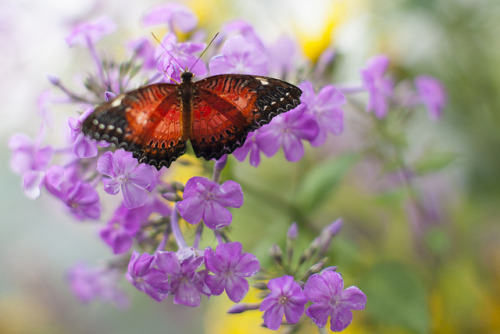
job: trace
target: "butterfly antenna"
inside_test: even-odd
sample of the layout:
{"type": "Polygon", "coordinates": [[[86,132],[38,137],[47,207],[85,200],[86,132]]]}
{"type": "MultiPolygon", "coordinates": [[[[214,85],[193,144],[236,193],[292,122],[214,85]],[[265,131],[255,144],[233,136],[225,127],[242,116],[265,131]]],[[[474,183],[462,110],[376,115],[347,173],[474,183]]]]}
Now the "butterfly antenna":
{"type": "Polygon", "coordinates": [[[194,67],[204,54],[212,44],[218,36],[219,34],[219,32],[217,32],[214,36],[210,42],[200,55],[197,59],[192,66],[193,69],[194,67]]]}
{"type": "Polygon", "coordinates": [[[170,55],[173,60],[179,65],[179,68],[181,68],[183,67],[181,63],[177,60],[171,52],[165,48],[161,42],[152,31],[151,33],[154,38],[165,51],[166,53],[170,55]]]}

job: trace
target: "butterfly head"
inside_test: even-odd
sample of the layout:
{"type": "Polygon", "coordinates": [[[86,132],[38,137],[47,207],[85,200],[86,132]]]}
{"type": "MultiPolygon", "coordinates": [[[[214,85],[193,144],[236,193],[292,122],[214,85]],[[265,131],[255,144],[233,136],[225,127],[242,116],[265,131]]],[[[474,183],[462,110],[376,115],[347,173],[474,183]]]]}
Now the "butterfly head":
{"type": "Polygon", "coordinates": [[[181,79],[183,83],[187,82],[191,82],[194,75],[193,73],[188,70],[185,70],[181,75],[181,79]]]}

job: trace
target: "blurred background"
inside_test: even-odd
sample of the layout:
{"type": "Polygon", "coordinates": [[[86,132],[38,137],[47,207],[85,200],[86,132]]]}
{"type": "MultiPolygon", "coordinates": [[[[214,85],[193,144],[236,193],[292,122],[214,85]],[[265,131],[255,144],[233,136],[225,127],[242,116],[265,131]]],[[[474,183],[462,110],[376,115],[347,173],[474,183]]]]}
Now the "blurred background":
{"type": "MultiPolygon", "coordinates": [[[[208,30],[214,33],[228,20],[245,19],[269,42],[284,33],[298,38],[305,55],[314,62],[325,48],[332,45],[337,53],[331,82],[345,85],[359,83],[359,70],[371,56],[383,53],[391,59],[390,74],[398,81],[414,79],[419,74],[429,74],[441,80],[448,91],[448,103],[440,122],[431,122],[423,109],[404,124],[390,117],[380,123],[361,112],[355,102],[346,106],[346,131],[320,148],[307,148],[306,157],[298,163],[287,163],[281,154],[263,161],[258,169],[231,159],[225,176],[242,183],[246,204],[234,213],[232,236],[265,262],[267,251],[274,242],[284,246],[286,231],[292,221],[299,222],[300,247],[306,247],[322,227],[342,216],[345,225],[333,243],[329,261],[343,274],[346,286],[357,285],[369,297],[366,310],[356,312],[347,333],[500,333],[500,24],[500,2],[496,0],[316,0],[307,2],[296,0],[263,1],[185,0],[208,30]]],[[[172,305],[169,300],[159,304],[122,282],[131,297],[131,308],[124,310],[105,304],[82,305],[72,294],[66,281],[66,271],[75,263],[83,260],[94,266],[112,255],[98,237],[96,225],[76,223],[46,193],[33,202],[24,196],[20,177],[10,170],[7,143],[12,133],[23,132],[33,136],[38,132],[37,99],[42,92],[51,88],[45,76],[52,73],[72,84],[77,76],[92,68],[91,58],[79,48],[69,49],[64,40],[75,24],[108,15],[117,23],[117,31],[97,45],[104,53],[121,55],[123,41],[151,34],[140,23],[144,11],[167,1],[107,1],[3,0],[0,4],[0,118],[0,161],[0,333],[253,333],[270,331],[259,327],[261,314],[225,316],[224,311],[232,304],[219,297],[203,303],[200,309],[172,305]]],[[[66,117],[75,113],[63,105],[53,109],[66,117]]]]}

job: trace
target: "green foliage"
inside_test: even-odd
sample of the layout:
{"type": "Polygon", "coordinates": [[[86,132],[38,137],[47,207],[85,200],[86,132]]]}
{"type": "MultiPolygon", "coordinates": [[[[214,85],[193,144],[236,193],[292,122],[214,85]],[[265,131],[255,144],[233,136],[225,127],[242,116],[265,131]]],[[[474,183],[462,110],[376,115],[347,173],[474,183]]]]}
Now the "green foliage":
{"type": "Polygon", "coordinates": [[[421,175],[439,171],[448,166],[457,158],[457,154],[452,152],[428,152],[413,164],[413,171],[416,173],[421,175]]]}
{"type": "Polygon", "coordinates": [[[374,265],[371,270],[366,273],[365,280],[360,286],[367,296],[368,302],[365,312],[377,323],[383,323],[385,327],[401,327],[411,331],[411,333],[428,333],[430,329],[430,320],[429,311],[426,298],[427,293],[424,285],[419,278],[414,269],[400,263],[392,262],[379,262],[374,265]]]}
{"type": "Polygon", "coordinates": [[[297,194],[294,200],[294,205],[298,206],[304,212],[311,212],[320,207],[335,191],[347,173],[358,160],[358,155],[355,153],[347,153],[326,161],[310,169],[305,177],[301,181],[298,187],[297,194]]]}

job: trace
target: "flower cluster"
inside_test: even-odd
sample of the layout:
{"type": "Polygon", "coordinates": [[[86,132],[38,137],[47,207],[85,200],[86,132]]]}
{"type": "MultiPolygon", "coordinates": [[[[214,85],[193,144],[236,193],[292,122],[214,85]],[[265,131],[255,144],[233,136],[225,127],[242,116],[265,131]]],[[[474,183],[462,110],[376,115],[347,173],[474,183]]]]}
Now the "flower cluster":
{"type": "Polygon", "coordinates": [[[283,315],[289,324],[294,324],[298,322],[304,313],[320,328],[325,326],[330,317],[330,330],[335,331],[343,331],[351,322],[353,316],[351,310],[363,310],[366,303],[366,295],[359,288],[352,286],[344,290],[344,285],[342,277],[339,273],[331,270],[326,270],[321,273],[316,273],[309,278],[303,289],[298,283],[294,281],[292,276],[285,276],[272,279],[268,282],[268,287],[271,292],[265,298],[260,306],[260,310],[264,312],[264,322],[268,328],[276,330],[281,326],[283,315]],[[313,302],[305,311],[305,304],[309,301],[313,302]]]}
{"type": "MultiPolygon", "coordinates": [[[[442,85],[433,77],[423,76],[415,80],[416,88],[400,100],[395,94],[395,84],[386,74],[389,62],[386,56],[378,56],[370,60],[361,73],[360,87],[342,87],[329,84],[317,88],[316,80],[334,59],[331,49],[326,50],[314,67],[299,54],[296,42],[292,38],[282,37],[274,43],[266,44],[250,24],[240,21],[231,22],[222,27],[221,36],[208,51],[211,55],[207,64],[197,56],[205,47],[201,37],[205,35],[193,13],[181,4],[171,4],[153,9],[144,15],[143,24],[147,26],[164,25],[168,31],[157,47],[147,38],[128,42],[130,60],[120,63],[101,58],[96,48],[97,41],[116,30],[115,24],[108,18],[76,26],[66,39],[68,46],[86,47],[95,63],[96,73],[85,80],[87,91],[76,93],[68,89],[59,78],[52,76],[48,80],[64,94],[63,99],[44,94],[38,103],[43,124],[35,140],[24,134],[14,134],[9,143],[12,170],[22,175],[24,189],[29,198],[37,198],[44,190],[60,201],[74,218],[80,221],[105,220],[98,235],[114,254],[124,256],[108,268],[91,268],[81,265],[70,271],[69,280],[77,296],[86,303],[97,298],[124,306],[127,300],[116,286],[116,272],[126,272],[126,279],[139,290],[159,302],[171,295],[174,303],[194,307],[200,305],[203,296],[226,294],[234,302],[240,302],[249,290],[248,279],[258,273],[261,265],[255,256],[242,250],[242,245],[239,241],[230,242],[225,228],[232,223],[233,217],[229,209],[243,206],[243,189],[236,181],[219,181],[227,156],[215,163],[212,178],[196,175],[183,184],[167,180],[168,168],[158,171],[153,167],[139,162],[129,152],[111,147],[106,142],[95,142],[82,133],[82,124],[97,103],[106,101],[143,83],[179,82],[181,74],[188,68],[198,78],[208,75],[235,73],[273,76],[293,81],[302,73],[315,73],[311,79],[298,83],[302,92],[301,103],[298,107],[276,117],[268,124],[249,134],[244,144],[234,152],[235,158],[243,162],[248,155],[250,165],[257,167],[261,160],[261,151],[267,157],[273,157],[281,148],[286,159],[292,162],[300,161],[305,153],[304,144],[308,142],[313,147],[324,145],[328,140],[329,134],[340,135],[344,128],[344,110],[348,95],[363,92],[368,94],[367,110],[382,118],[387,116],[391,103],[407,107],[426,105],[433,120],[440,117],[446,98],[442,85]],[[48,104],[61,101],[75,103],[82,112],[79,116],[69,118],[64,127],[68,134],[65,144],[59,147],[44,144],[46,129],[54,127],[48,104]],[[213,232],[218,243],[216,247],[199,248],[204,227],[213,232]],[[191,243],[185,240],[189,227],[184,222],[197,226],[191,243]],[[108,218],[105,212],[112,198],[116,204],[108,218]],[[180,36],[190,36],[189,40],[180,40],[180,36]]],[[[324,268],[324,258],[332,238],[338,231],[341,222],[335,222],[324,230],[301,255],[298,268],[291,270],[289,263],[284,266],[278,248],[274,248],[273,257],[281,267],[290,269],[278,275],[264,277],[269,282],[262,289],[270,291],[258,307],[262,311],[265,325],[271,329],[279,329],[284,316],[289,324],[297,323],[304,314],[320,327],[325,326],[329,316],[332,330],[341,331],[353,320],[351,310],[363,310],[367,297],[356,287],[343,288],[343,278],[333,267],[324,268]],[[301,274],[301,268],[312,261],[312,265],[301,274]]],[[[297,229],[294,223],[288,233],[287,259],[292,258],[297,229]]],[[[234,313],[257,308],[240,304],[230,311],[234,313]]]]}
{"type": "Polygon", "coordinates": [[[256,287],[268,292],[260,305],[238,304],[230,309],[229,313],[239,313],[258,308],[263,312],[263,318],[265,326],[276,331],[281,326],[284,317],[289,325],[298,323],[302,319],[304,314],[314,322],[320,328],[324,327],[330,317],[330,330],[335,331],[343,331],[351,322],[353,316],[351,310],[363,310],[366,303],[366,296],[359,288],[352,286],[344,290],[344,283],[341,274],[336,271],[338,267],[329,267],[323,268],[326,261],[323,256],[329,247],[333,237],[337,234],[343,222],[339,219],[324,228],[318,237],[300,254],[298,267],[291,268],[295,248],[294,244],[298,231],[296,223],[292,224],[288,232],[286,255],[284,256],[279,246],[275,245],[272,251],[276,266],[274,270],[278,272],[282,271],[285,275],[269,279],[266,285],[256,285],[256,287]],[[306,305],[310,302],[312,303],[306,309],[306,305]],[[298,281],[296,277],[302,277],[298,281]]]}
{"type": "Polygon", "coordinates": [[[195,250],[180,252],[158,251],[151,255],[147,253],[141,254],[134,250],[127,271],[126,279],[139,290],[144,292],[157,301],[161,301],[169,295],[173,295],[173,303],[193,307],[200,306],[201,296],[220,295],[225,291],[230,299],[235,302],[241,301],[250,288],[246,278],[252,276],[258,272],[260,268],[259,263],[255,256],[249,253],[242,253],[242,245],[238,242],[220,243],[215,250],[208,248],[201,255],[195,250]],[[199,269],[202,265],[206,269],[199,269]]]}

